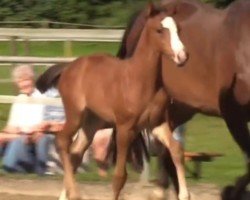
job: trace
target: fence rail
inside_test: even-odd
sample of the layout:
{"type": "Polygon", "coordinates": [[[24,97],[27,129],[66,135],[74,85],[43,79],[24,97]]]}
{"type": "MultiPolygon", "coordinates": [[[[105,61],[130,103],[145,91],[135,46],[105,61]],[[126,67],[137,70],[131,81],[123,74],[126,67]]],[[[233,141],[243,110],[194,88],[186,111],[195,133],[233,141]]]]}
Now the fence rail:
{"type": "Polygon", "coordinates": [[[37,29],[19,28],[0,28],[0,40],[5,41],[7,41],[11,39],[19,40],[40,41],[85,41],[106,42],[119,42],[124,32],[124,30],[116,29],[45,29],[41,28],[37,29]]]}
{"type": "MultiPolygon", "coordinates": [[[[48,29],[40,28],[36,29],[22,28],[0,28],[0,41],[10,41],[11,52],[12,56],[0,56],[0,67],[5,64],[27,63],[48,65],[58,63],[65,62],[69,62],[75,59],[75,57],[69,57],[72,53],[72,48],[71,41],[78,41],[109,42],[118,42],[121,40],[124,30],[112,29],[48,29]],[[24,47],[25,53],[27,55],[29,55],[29,41],[64,41],[64,56],[68,57],[41,57],[21,56],[17,56],[17,46],[16,41],[28,41],[24,47]]],[[[0,103],[11,103],[15,102],[15,97],[13,96],[0,95],[0,103]]],[[[1,79],[0,83],[5,83],[11,81],[8,79],[1,79]]]]}
{"type": "MultiPolygon", "coordinates": [[[[50,64],[57,63],[68,62],[72,61],[77,57],[40,57],[22,56],[0,56],[0,63],[28,63],[45,64],[50,64]]],[[[1,68],[1,64],[0,66],[1,68]]]]}
{"type": "Polygon", "coordinates": [[[17,103],[25,103],[36,104],[53,105],[62,105],[62,102],[60,98],[41,97],[40,98],[36,97],[29,97],[25,96],[21,97],[6,95],[0,95],[0,103],[4,104],[17,103]]]}

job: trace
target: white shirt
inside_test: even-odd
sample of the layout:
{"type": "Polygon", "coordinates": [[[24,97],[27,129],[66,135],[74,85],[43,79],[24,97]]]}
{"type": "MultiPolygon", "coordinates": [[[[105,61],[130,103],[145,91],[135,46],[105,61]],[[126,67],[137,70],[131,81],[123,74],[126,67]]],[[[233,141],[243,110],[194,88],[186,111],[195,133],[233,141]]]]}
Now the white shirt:
{"type": "MultiPolygon", "coordinates": [[[[23,132],[29,132],[30,128],[41,123],[43,120],[44,105],[40,104],[19,103],[18,103],[17,101],[17,103],[13,103],[10,111],[8,123],[8,126],[20,127],[23,132]]],[[[33,93],[29,96],[34,97],[41,97],[43,96],[36,88],[33,93]]],[[[25,94],[20,94],[16,97],[20,98],[25,98],[29,97],[25,94]]]]}

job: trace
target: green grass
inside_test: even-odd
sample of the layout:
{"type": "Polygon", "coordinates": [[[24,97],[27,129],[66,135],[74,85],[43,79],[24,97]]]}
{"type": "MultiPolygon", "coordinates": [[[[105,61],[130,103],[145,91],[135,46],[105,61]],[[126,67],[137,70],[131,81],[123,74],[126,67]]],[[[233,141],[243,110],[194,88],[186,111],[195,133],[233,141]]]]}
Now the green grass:
{"type": "MultiPolygon", "coordinates": [[[[197,181],[191,179],[187,179],[192,183],[201,182],[211,183],[223,186],[234,181],[235,178],[244,172],[244,161],[239,149],[231,137],[223,121],[218,118],[206,117],[202,115],[198,115],[187,124],[186,143],[186,149],[190,151],[207,152],[218,152],[224,154],[224,157],[216,158],[213,162],[203,163],[202,166],[202,178],[197,181]]],[[[115,55],[119,46],[119,43],[95,43],[73,42],[73,56],[88,55],[97,52],[106,52],[115,55]]],[[[63,43],[57,42],[36,42],[30,44],[30,55],[35,56],[63,56],[63,50],[62,52],[63,43]]],[[[77,179],[92,181],[110,181],[110,177],[106,179],[101,179],[97,176],[95,163],[93,164],[93,168],[90,172],[79,175],[77,179]]],[[[0,129],[5,125],[8,115],[9,105],[2,105],[0,107],[0,129]]],[[[15,89],[11,83],[0,83],[0,94],[9,94],[7,95],[15,94],[15,89]]],[[[0,55],[10,55],[10,50],[8,42],[0,42],[0,55]]],[[[9,67],[4,67],[0,66],[0,79],[5,78],[9,78],[11,70],[9,67]]],[[[18,55],[24,55],[23,44],[19,42],[18,49],[18,55]]],[[[130,180],[136,180],[139,176],[130,170],[130,180]]],[[[152,168],[156,171],[156,166],[155,161],[152,161],[152,168]]],[[[33,178],[37,176],[32,175],[27,177],[33,178]]],[[[191,169],[192,167],[191,163],[187,164],[191,169]]],[[[37,71],[41,72],[41,68],[37,71]]]]}
{"type": "Polygon", "coordinates": [[[234,181],[236,177],[244,173],[244,160],[240,150],[236,144],[233,140],[223,120],[219,118],[208,117],[202,115],[198,115],[187,124],[186,143],[186,149],[191,151],[204,152],[216,152],[224,154],[224,156],[217,158],[212,162],[207,162],[202,164],[202,177],[199,181],[218,184],[216,185],[222,186],[229,183],[234,181]]]}
{"type": "MultiPolygon", "coordinates": [[[[89,55],[94,53],[98,53],[102,52],[109,53],[115,55],[119,46],[119,43],[107,42],[101,42],[97,43],[93,42],[72,42],[72,56],[89,55]]],[[[63,42],[48,42],[44,41],[46,42],[30,42],[30,51],[29,55],[32,56],[54,57],[60,57],[64,56],[63,47],[64,49],[63,42]]],[[[0,55],[11,55],[11,48],[9,43],[7,42],[0,42],[0,55]]],[[[24,45],[22,42],[18,42],[17,45],[17,55],[21,56],[25,56],[24,45]]]]}

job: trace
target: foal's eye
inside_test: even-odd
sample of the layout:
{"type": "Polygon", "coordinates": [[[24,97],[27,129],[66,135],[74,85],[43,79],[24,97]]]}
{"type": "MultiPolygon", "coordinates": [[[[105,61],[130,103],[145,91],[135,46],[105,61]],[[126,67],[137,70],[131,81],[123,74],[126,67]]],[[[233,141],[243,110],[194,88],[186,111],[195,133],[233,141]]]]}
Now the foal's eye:
{"type": "Polygon", "coordinates": [[[157,29],[157,33],[161,34],[163,31],[162,29],[157,29]]]}

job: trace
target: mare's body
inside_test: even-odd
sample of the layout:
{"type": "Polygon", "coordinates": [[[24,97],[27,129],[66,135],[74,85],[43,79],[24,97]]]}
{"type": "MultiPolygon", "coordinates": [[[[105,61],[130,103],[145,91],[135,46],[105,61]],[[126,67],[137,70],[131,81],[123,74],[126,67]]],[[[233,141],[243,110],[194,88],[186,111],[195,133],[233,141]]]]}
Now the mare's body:
{"type": "MultiPolygon", "coordinates": [[[[223,117],[233,137],[248,158],[248,168],[249,170],[250,144],[250,138],[246,123],[249,119],[250,85],[249,62],[250,64],[250,24],[248,20],[250,16],[250,1],[238,1],[231,4],[228,8],[221,10],[212,7],[196,0],[163,0],[161,7],[166,9],[174,18],[178,22],[180,29],[180,35],[190,55],[189,60],[182,68],[178,68],[169,60],[162,56],[162,74],[163,84],[166,91],[166,96],[171,97],[172,101],[168,104],[167,111],[167,121],[171,131],[176,127],[190,119],[195,113],[200,112],[205,114],[223,117]]],[[[136,25],[131,27],[130,33],[127,33],[127,38],[126,43],[127,53],[131,53],[138,37],[143,26],[143,13],[139,17],[135,22],[136,25]]],[[[238,187],[233,195],[232,199],[240,197],[242,190],[249,179],[249,174],[243,178],[244,185],[238,187]]],[[[177,163],[181,163],[181,158],[180,154],[175,157],[173,152],[172,155],[177,163]]],[[[185,179],[183,171],[182,172],[180,181],[185,179]]]]}

